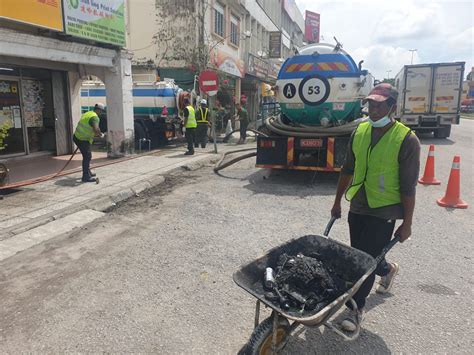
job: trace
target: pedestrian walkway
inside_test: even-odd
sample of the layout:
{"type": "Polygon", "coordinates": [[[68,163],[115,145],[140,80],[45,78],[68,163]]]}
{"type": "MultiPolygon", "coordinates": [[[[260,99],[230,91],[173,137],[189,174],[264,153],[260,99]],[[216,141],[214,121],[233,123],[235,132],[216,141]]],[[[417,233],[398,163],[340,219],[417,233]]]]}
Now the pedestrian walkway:
{"type": "MultiPolygon", "coordinates": [[[[52,152],[48,152],[48,154],[40,154],[34,153],[30,155],[11,159],[10,158],[7,165],[9,169],[8,184],[14,184],[22,181],[34,179],[57,173],[61,169],[62,169],[71,157],[71,155],[54,156],[52,152]]],[[[82,156],[78,151],[77,153],[68,164],[65,171],[80,170],[82,165],[82,156]]],[[[91,163],[93,165],[97,165],[109,162],[106,152],[93,152],[93,159],[91,163]]]]}
{"type": "MultiPolygon", "coordinates": [[[[193,170],[213,161],[217,161],[222,155],[214,154],[212,144],[205,149],[197,149],[195,155],[191,156],[183,155],[185,148],[180,147],[153,152],[149,154],[133,156],[129,159],[120,161],[108,160],[107,165],[93,168],[100,180],[100,184],[90,183],[82,183],[80,172],[21,188],[16,192],[0,197],[0,241],[76,212],[86,209],[92,209],[98,211],[103,211],[117,203],[143,191],[164,181],[164,175],[182,167],[193,170]]],[[[245,145],[225,144],[218,144],[218,153],[249,147],[254,147],[256,143],[249,143],[245,145]]]]}

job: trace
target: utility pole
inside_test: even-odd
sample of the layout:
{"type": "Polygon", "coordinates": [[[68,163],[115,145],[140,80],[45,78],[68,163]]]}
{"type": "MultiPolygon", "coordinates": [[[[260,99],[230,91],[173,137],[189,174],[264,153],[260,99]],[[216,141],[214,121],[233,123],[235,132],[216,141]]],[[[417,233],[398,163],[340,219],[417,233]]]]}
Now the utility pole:
{"type": "Polygon", "coordinates": [[[390,72],[393,70],[387,70],[387,78],[389,81],[390,77],[390,72]]]}
{"type": "Polygon", "coordinates": [[[416,50],[418,49],[409,49],[409,50],[411,53],[411,64],[413,64],[413,60],[414,52],[418,51],[416,50]]]}

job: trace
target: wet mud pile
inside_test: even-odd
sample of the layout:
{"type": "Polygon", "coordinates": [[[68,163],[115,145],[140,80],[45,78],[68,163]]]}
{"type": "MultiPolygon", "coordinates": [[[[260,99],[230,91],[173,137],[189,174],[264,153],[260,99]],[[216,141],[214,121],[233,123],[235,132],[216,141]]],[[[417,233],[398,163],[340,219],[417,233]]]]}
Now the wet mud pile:
{"type": "Polygon", "coordinates": [[[317,312],[345,292],[352,284],[346,281],[344,277],[336,272],[316,254],[312,254],[307,256],[300,253],[296,255],[289,255],[285,253],[278,258],[276,265],[267,267],[264,277],[265,298],[286,311],[302,314],[311,311],[311,313],[317,312]]]}

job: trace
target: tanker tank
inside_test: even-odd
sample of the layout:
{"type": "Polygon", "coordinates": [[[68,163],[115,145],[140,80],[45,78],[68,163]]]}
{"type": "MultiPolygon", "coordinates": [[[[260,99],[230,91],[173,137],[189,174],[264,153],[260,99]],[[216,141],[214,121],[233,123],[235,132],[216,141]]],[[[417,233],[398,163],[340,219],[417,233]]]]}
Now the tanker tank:
{"type": "Polygon", "coordinates": [[[350,55],[342,49],[340,44],[335,45],[319,43],[321,44],[311,44],[301,48],[298,54],[286,60],[282,66],[277,78],[278,98],[282,114],[281,120],[287,123],[291,122],[297,125],[318,127],[323,128],[343,125],[361,117],[361,99],[367,95],[373,85],[373,78],[366,70],[361,70],[361,62],[358,66],[350,55]]]}

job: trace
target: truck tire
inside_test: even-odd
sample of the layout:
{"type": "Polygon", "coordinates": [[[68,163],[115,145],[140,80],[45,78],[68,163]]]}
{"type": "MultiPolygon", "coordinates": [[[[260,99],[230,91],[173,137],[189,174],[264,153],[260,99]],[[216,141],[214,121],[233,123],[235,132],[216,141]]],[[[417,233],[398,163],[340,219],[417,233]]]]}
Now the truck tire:
{"type": "MultiPolygon", "coordinates": [[[[273,324],[273,315],[267,318],[255,328],[249,341],[241,351],[242,354],[251,355],[262,355],[271,354],[271,348],[273,324]]],[[[283,349],[289,339],[290,327],[289,321],[285,318],[279,317],[277,333],[277,352],[283,349]]]]}
{"type": "Polygon", "coordinates": [[[450,136],[451,130],[451,125],[446,125],[448,126],[440,126],[442,127],[434,131],[434,137],[437,138],[447,138],[450,136]]]}

